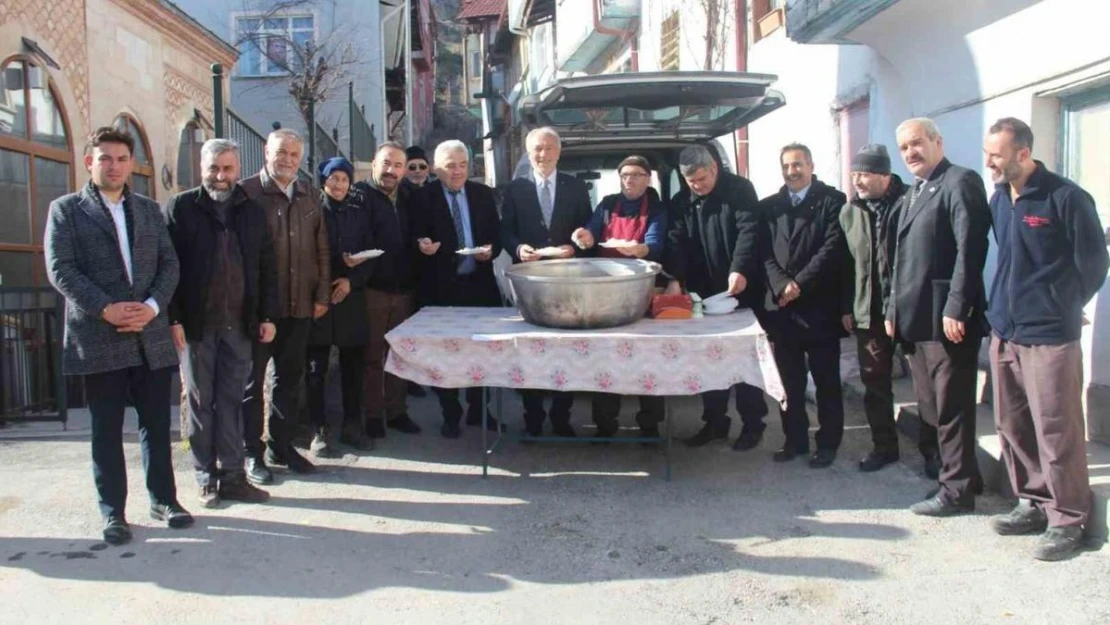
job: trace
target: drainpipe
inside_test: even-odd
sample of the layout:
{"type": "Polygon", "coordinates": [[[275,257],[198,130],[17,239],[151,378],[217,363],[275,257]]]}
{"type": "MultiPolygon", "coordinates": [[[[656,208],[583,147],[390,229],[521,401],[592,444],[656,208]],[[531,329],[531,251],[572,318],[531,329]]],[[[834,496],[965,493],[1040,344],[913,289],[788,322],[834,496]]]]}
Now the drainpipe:
{"type": "MultiPolygon", "coordinates": [[[[747,72],[748,48],[748,0],[736,0],[735,28],[737,44],[737,72],[747,72]]],[[[747,177],[749,170],[749,158],[748,129],[747,125],[734,133],[735,152],[737,167],[737,174],[747,177]]]]}

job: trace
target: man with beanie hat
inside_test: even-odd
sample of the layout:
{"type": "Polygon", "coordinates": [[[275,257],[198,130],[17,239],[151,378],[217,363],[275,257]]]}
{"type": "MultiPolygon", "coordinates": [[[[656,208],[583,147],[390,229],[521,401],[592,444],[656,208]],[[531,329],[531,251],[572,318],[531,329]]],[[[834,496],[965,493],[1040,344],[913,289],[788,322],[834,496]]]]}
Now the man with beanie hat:
{"type": "Polygon", "coordinates": [[[409,147],[405,150],[406,162],[405,182],[413,189],[422,187],[428,182],[430,169],[425,150],[419,146],[414,145],[409,147]]]}
{"type": "Polygon", "coordinates": [[[839,217],[849,252],[844,273],[844,305],[842,310],[844,330],[856,333],[861,380],[865,387],[864,406],[871,430],[874,449],[859,462],[859,470],[866,472],[876,471],[899,459],[897,434],[895,429],[892,386],[893,340],[885,332],[883,309],[885,293],[889,290],[890,274],[888,249],[889,229],[897,202],[907,188],[898,175],[891,175],[891,160],[885,145],[871,144],[862,147],[852,159],[851,174],[856,196],[842,208],[839,217]]]}

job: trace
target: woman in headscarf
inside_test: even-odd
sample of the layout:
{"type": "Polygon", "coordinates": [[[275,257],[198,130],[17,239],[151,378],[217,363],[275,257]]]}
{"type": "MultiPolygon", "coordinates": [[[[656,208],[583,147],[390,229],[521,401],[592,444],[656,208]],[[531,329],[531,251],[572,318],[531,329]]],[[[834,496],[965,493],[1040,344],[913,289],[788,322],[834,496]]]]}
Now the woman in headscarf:
{"type": "MultiPolygon", "coordinates": [[[[663,253],[666,235],[666,210],[655,189],[651,187],[651,166],[644,157],[633,155],[624,159],[617,167],[622,193],[603,197],[587,226],[574,232],[572,238],[584,249],[597,248],[599,257],[634,258],[659,261],[663,253]],[[619,242],[619,247],[602,246],[607,242],[619,242]]],[[[621,396],[610,393],[595,393],[592,403],[593,418],[597,427],[597,436],[608,438],[616,435],[621,404],[621,396]]],[[[640,410],[635,416],[643,437],[659,437],[658,425],[664,417],[664,398],[660,396],[640,396],[640,410]]]]}
{"type": "Polygon", "coordinates": [[[323,162],[320,167],[321,201],[331,254],[332,293],[328,313],[313,321],[308,343],[306,372],[308,392],[308,406],[315,433],[310,450],[318,457],[339,457],[334,430],[326,421],[325,386],[332,345],[338,347],[342,394],[343,418],[339,441],[358,450],[373,450],[373,440],[366,435],[361,406],[365,361],[364,354],[369,338],[369,329],[364,289],[374,265],[374,260],[352,259],[351,255],[374,248],[370,214],[363,191],[353,186],[354,167],[347,159],[336,157],[323,162]]]}

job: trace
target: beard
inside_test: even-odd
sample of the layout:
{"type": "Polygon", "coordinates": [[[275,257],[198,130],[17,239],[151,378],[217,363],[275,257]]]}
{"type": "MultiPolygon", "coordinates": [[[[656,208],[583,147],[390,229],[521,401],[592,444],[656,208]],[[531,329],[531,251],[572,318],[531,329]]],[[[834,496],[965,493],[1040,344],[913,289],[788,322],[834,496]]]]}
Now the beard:
{"type": "Polygon", "coordinates": [[[217,189],[206,181],[202,185],[205,191],[212,200],[216,202],[226,202],[232,195],[234,186],[229,184],[226,190],[217,189]]]}

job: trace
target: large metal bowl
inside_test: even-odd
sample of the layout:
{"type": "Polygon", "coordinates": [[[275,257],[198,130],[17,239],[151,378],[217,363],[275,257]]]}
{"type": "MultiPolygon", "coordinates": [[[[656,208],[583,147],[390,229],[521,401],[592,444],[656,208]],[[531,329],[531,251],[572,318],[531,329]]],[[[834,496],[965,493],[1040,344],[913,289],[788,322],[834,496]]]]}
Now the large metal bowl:
{"type": "Polygon", "coordinates": [[[650,305],[656,278],[662,269],[658,263],[633,259],[566,259],[523,263],[506,268],[504,274],[508,285],[509,295],[525,320],[533,324],[547,327],[577,329],[594,329],[626,325],[644,317],[650,305]]]}

